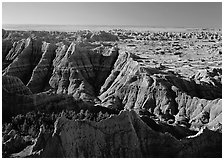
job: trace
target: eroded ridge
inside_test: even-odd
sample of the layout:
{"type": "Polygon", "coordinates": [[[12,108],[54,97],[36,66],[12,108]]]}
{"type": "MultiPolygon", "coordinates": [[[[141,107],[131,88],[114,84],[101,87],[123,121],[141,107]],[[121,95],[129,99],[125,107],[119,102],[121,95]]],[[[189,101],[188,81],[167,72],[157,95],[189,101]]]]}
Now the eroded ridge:
{"type": "Polygon", "coordinates": [[[117,30],[95,32],[87,31],[70,32],[10,31],[3,30],[3,85],[3,157],[221,157],[222,113],[222,76],[220,44],[220,33],[212,33],[207,37],[201,37],[201,32],[171,33],[161,32],[157,33],[145,32],[146,33],[117,30]],[[209,40],[209,36],[214,36],[213,40],[209,40]]]}
{"type": "MultiPolygon", "coordinates": [[[[217,146],[221,146],[221,134],[216,133],[212,134],[212,132],[207,129],[202,129],[198,135],[193,137],[189,137],[182,141],[177,140],[169,134],[165,134],[156,132],[146,125],[134,111],[123,111],[117,116],[112,116],[105,120],[98,122],[89,121],[69,120],[63,116],[56,121],[54,132],[52,135],[43,130],[40,132],[36,142],[32,148],[31,157],[35,157],[38,152],[38,157],[112,157],[159,157],[196,157],[200,153],[202,157],[213,155],[212,153],[217,146]],[[207,144],[202,141],[211,136],[209,140],[205,140],[212,145],[208,147],[212,149],[211,151],[206,150],[207,144]],[[193,149],[197,148],[197,150],[193,149]]],[[[221,152],[216,150],[217,156],[221,152]]]]}

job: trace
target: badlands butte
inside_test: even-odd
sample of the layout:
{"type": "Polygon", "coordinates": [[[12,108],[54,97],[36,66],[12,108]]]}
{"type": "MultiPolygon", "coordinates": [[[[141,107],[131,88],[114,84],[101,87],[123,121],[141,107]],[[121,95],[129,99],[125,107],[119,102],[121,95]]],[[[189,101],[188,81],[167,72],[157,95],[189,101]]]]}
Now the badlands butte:
{"type": "Polygon", "coordinates": [[[2,30],[2,118],[3,122],[2,135],[2,157],[125,157],[222,157],[222,35],[220,31],[206,29],[186,30],[181,32],[161,31],[136,31],[116,29],[108,31],[90,31],[86,30],[74,32],[40,31],[16,31],[2,30]]]}

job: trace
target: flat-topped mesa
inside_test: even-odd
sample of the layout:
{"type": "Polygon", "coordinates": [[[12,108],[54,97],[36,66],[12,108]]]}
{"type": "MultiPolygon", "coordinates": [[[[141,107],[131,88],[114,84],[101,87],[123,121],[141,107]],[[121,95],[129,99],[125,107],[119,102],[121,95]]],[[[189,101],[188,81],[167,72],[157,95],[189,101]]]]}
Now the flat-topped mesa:
{"type": "MultiPolygon", "coordinates": [[[[211,118],[210,120],[208,117],[208,121],[206,124],[211,122],[215,119],[216,125],[221,122],[220,118],[216,119],[216,118],[221,116],[221,100],[219,99],[207,100],[196,97],[204,94],[209,96],[210,94],[205,93],[198,95],[197,87],[204,87],[204,85],[200,86],[200,84],[196,85],[195,81],[189,81],[183,78],[177,76],[173,74],[162,69],[162,66],[155,67],[147,66],[141,63],[142,58],[132,54],[128,53],[121,53],[118,58],[118,59],[114,65],[115,66],[111,73],[101,88],[100,96],[99,97],[102,102],[101,105],[111,108],[120,110],[125,109],[133,109],[137,112],[144,110],[156,115],[162,120],[168,121],[169,120],[175,121],[175,117],[182,108],[186,109],[187,122],[192,119],[201,112],[207,111],[211,118]],[[202,104],[200,111],[199,111],[198,107],[202,104]],[[217,113],[211,113],[215,109],[217,113]],[[199,112],[195,113],[197,109],[199,112]]],[[[214,97],[219,98],[219,93],[215,94],[217,95],[212,95],[211,99],[214,97]]],[[[198,129],[205,124],[198,125],[198,129]]],[[[210,92],[207,89],[206,92],[210,92]]]]}
{"type": "Polygon", "coordinates": [[[35,39],[28,38],[27,40],[26,38],[24,49],[22,49],[21,53],[17,56],[9,66],[3,71],[3,75],[8,75],[15,76],[21,79],[24,84],[26,85],[30,79],[32,72],[34,68],[38,63],[42,55],[41,49],[42,45],[42,41],[38,40],[33,40],[35,39]]]}
{"type": "Polygon", "coordinates": [[[91,44],[86,42],[84,43],[71,43],[65,54],[65,47],[61,45],[61,49],[57,50],[60,54],[56,53],[56,57],[53,62],[54,70],[51,78],[49,82],[51,87],[55,89],[57,93],[64,93],[71,94],[75,97],[79,97],[86,96],[95,96],[97,94],[100,87],[104,82],[107,77],[110,73],[113,67],[113,65],[117,58],[118,54],[118,49],[115,47],[107,47],[101,46],[97,44],[91,44]],[[63,58],[59,54],[64,55],[63,58]]]}

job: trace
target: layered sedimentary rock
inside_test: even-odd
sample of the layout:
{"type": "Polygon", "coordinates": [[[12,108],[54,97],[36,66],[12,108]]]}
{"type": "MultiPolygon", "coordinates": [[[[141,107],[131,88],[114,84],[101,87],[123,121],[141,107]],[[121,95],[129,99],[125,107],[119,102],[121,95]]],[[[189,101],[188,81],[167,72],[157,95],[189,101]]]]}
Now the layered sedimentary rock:
{"type": "Polygon", "coordinates": [[[3,72],[3,75],[6,75],[15,76],[21,79],[25,85],[28,82],[32,73],[33,69],[39,61],[42,54],[41,50],[42,42],[37,40],[34,40],[30,38],[26,39],[24,48],[22,51],[13,61],[3,72]]]}
{"type": "Polygon", "coordinates": [[[6,61],[13,61],[17,56],[18,58],[18,56],[22,51],[24,49],[26,42],[26,40],[24,39],[21,40],[13,43],[13,44],[9,52],[8,52],[6,57],[5,58],[6,61]]]}
{"type": "Polygon", "coordinates": [[[9,93],[14,94],[29,95],[33,94],[32,93],[29,88],[26,87],[19,78],[12,76],[2,76],[2,83],[3,89],[9,93]]]}
{"type": "MultiPolygon", "coordinates": [[[[21,113],[27,112],[34,108],[40,108],[44,106],[43,108],[61,108],[72,108],[70,107],[74,100],[63,99],[67,95],[55,95],[58,94],[68,94],[78,99],[80,98],[86,101],[90,101],[91,104],[94,105],[93,99],[96,99],[96,95],[101,85],[102,85],[112,69],[113,65],[117,58],[118,54],[118,48],[100,46],[100,44],[78,43],[80,44],[73,43],[68,47],[62,43],[54,45],[34,39],[28,38],[28,39],[15,42],[12,48],[6,57],[6,60],[13,62],[3,71],[3,76],[14,76],[22,80],[22,82],[35,94],[31,96],[27,96],[23,94],[6,93],[4,99],[7,101],[3,104],[10,109],[15,108],[12,112],[10,111],[9,115],[17,115],[22,107],[21,113]],[[56,91],[56,94],[46,94],[42,92],[51,88],[56,91]],[[12,99],[15,98],[15,101],[8,101],[5,99],[12,99]],[[57,101],[59,104],[53,103],[57,101]],[[30,109],[26,108],[30,105],[30,109]],[[66,107],[60,107],[64,105],[66,107]]],[[[13,82],[10,86],[13,87],[13,82]]],[[[4,89],[6,84],[3,84],[4,89]]]]}
{"type": "Polygon", "coordinates": [[[188,96],[185,94],[180,94],[176,99],[177,103],[179,104],[178,108],[179,112],[176,116],[176,121],[185,121],[181,118],[186,117],[184,118],[188,117],[190,123],[192,128],[196,129],[200,129],[200,128],[205,125],[210,127],[208,128],[215,130],[220,129],[220,125],[222,122],[222,101],[221,99],[209,100],[204,99],[200,99],[196,97],[191,98],[193,97],[188,96]]]}
{"type": "Polygon", "coordinates": [[[86,99],[90,97],[94,97],[99,93],[97,93],[100,87],[104,82],[108,75],[109,75],[115,61],[116,61],[118,54],[117,48],[109,48],[101,47],[98,45],[93,45],[86,43],[72,43],[69,47],[65,54],[65,46],[61,46],[61,48],[57,52],[56,57],[53,62],[54,70],[51,78],[49,82],[51,87],[55,89],[57,93],[65,93],[70,94],[77,98],[86,99]]]}
{"type": "Polygon", "coordinates": [[[31,77],[28,83],[27,84],[28,88],[30,88],[33,93],[37,93],[43,91],[44,91],[45,87],[48,87],[49,84],[48,83],[49,80],[52,72],[52,62],[55,56],[55,52],[56,46],[50,44],[45,42],[42,46],[42,53],[43,51],[42,57],[41,57],[39,62],[33,70],[31,77]]]}
{"type": "MultiPolygon", "coordinates": [[[[221,94],[220,82],[213,88],[210,86],[208,86],[206,91],[206,86],[200,83],[197,85],[194,80],[184,79],[186,78],[181,78],[171,73],[164,70],[159,66],[156,68],[141,63],[142,58],[138,56],[128,53],[120,54],[114,66],[116,66],[101,88],[101,93],[99,97],[102,101],[102,105],[112,108],[116,109],[123,106],[123,109],[133,109],[138,112],[141,110],[146,110],[152,113],[165,120],[174,119],[174,115],[177,115],[180,110],[185,109],[185,115],[187,121],[191,120],[197,115],[203,111],[208,113],[209,115],[208,119],[211,120],[207,122],[207,123],[212,121],[221,114],[221,100],[217,99],[213,100],[209,100],[197,98],[204,94],[211,99],[215,97],[219,98],[221,94]],[[219,113],[213,114],[215,113],[209,112],[215,109],[219,113]],[[198,90],[202,93],[198,96],[198,90]],[[211,94],[206,94],[208,92],[211,94]],[[214,117],[210,119],[209,117],[214,117]]],[[[215,122],[219,123],[218,121],[215,122]]]]}
{"type": "Polygon", "coordinates": [[[40,132],[36,142],[33,147],[31,157],[108,157],[130,157],[171,157],[199,157],[217,157],[221,155],[221,148],[217,150],[217,147],[221,147],[221,134],[213,134],[212,131],[202,130],[203,133],[197,135],[191,138],[186,139],[183,141],[179,141],[169,134],[158,133],[145,124],[134,111],[123,111],[117,116],[113,116],[105,120],[99,122],[85,121],[77,121],[69,120],[64,117],[63,116],[56,121],[53,135],[43,130],[40,132]],[[206,143],[212,144],[209,147],[206,143]],[[203,142],[206,138],[207,143],[203,142]],[[208,140],[207,137],[211,137],[208,140]]]}
{"type": "Polygon", "coordinates": [[[9,51],[12,47],[12,42],[9,40],[3,40],[2,43],[2,58],[3,62],[4,60],[7,55],[9,51]]]}
{"type": "MultiPolygon", "coordinates": [[[[79,117],[90,117],[84,120],[68,120],[63,116],[55,122],[54,132],[42,128],[38,137],[34,137],[36,145],[27,147],[32,150],[30,156],[39,157],[221,157],[222,107],[222,73],[220,56],[215,49],[208,55],[198,52],[201,44],[196,42],[187,46],[190,43],[186,37],[197,36],[190,34],[159,33],[155,34],[149,33],[110,31],[94,33],[87,31],[76,33],[44,32],[34,31],[30,32],[16,31],[4,32],[3,47],[3,113],[3,122],[10,122],[12,116],[34,111],[52,116],[59,114],[62,110],[77,111],[79,117]],[[118,114],[121,110],[120,115],[113,115],[109,118],[99,122],[93,118],[96,113],[118,114]],[[119,50],[115,42],[102,42],[106,41],[118,41],[117,36],[113,35],[114,32],[119,37],[134,37],[130,40],[124,39],[118,42],[119,50]],[[28,38],[31,34],[33,38],[28,38]]],[[[4,150],[12,153],[19,151],[9,149],[13,147],[21,149],[19,143],[24,144],[23,139],[13,136],[4,146],[4,150]]],[[[210,44],[210,49],[220,47],[218,43],[210,44]]],[[[28,156],[25,149],[21,157],[28,156]]],[[[219,42],[219,36],[215,39],[219,42]]],[[[20,130],[14,126],[16,130],[20,130]]]]}

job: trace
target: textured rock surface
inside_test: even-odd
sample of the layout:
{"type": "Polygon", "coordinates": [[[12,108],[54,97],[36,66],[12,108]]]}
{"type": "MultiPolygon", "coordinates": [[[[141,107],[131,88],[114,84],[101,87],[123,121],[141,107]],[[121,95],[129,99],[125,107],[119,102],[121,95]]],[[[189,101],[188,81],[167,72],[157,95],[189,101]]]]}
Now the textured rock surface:
{"type": "Polygon", "coordinates": [[[52,71],[52,62],[55,56],[55,52],[56,46],[50,44],[45,42],[42,46],[42,53],[43,51],[42,57],[41,57],[39,62],[33,70],[31,77],[28,83],[27,82],[27,87],[30,88],[33,93],[37,93],[43,91],[47,86],[48,88],[48,82],[50,78],[52,71]]]}
{"type": "MultiPolygon", "coordinates": [[[[70,101],[71,97],[64,95],[49,94],[41,93],[51,88],[56,91],[57,94],[67,94],[71,95],[77,99],[81,98],[86,101],[90,101],[91,104],[94,105],[93,99],[96,99],[96,95],[101,85],[102,85],[109,74],[118,55],[118,49],[113,47],[105,46],[100,46],[100,44],[78,43],[79,44],[73,43],[68,47],[62,43],[56,45],[29,38],[28,39],[19,41],[14,43],[14,47],[10,50],[6,58],[8,61],[12,61],[10,65],[3,71],[3,76],[15,76],[22,80],[25,85],[34,93],[40,93],[29,96],[25,96],[22,94],[7,93],[4,95],[5,99],[4,106],[9,109],[15,109],[7,113],[10,115],[18,114],[22,107],[21,114],[35,108],[74,108],[70,106],[73,104],[74,100],[70,101]],[[15,99],[15,101],[10,101],[7,99],[15,99]]],[[[13,83],[3,84],[3,88],[15,87],[13,83]]]]}
{"type": "Polygon", "coordinates": [[[26,42],[26,40],[24,39],[21,40],[13,43],[12,47],[11,47],[9,52],[8,52],[6,57],[5,60],[10,61],[12,61],[21,53],[25,46],[26,42]]]}
{"type": "Polygon", "coordinates": [[[12,76],[2,76],[2,83],[3,89],[9,93],[14,94],[29,95],[33,94],[32,93],[29,88],[26,87],[19,78],[12,76]]]}
{"type": "Polygon", "coordinates": [[[56,57],[53,63],[54,69],[52,76],[49,82],[51,87],[55,89],[57,93],[65,93],[70,94],[77,98],[85,99],[89,99],[89,95],[93,97],[98,94],[98,91],[100,87],[104,82],[108,75],[109,75],[115,61],[116,61],[118,54],[118,50],[115,48],[109,48],[101,47],[98,45],[93,45],[86,43],[77,43],[79,44],[72,43],[69,47],[65,54],[65,46],[62,46],[60,50],[57,51],[56,57]]]}
{"type": "MultiPolygon", "coordinates": [[[[123,106],[123,109],[133,109],[139,112],[139,110],[146,110],[158,116],[162,119],[168,121],[166,120],[172,119],[172,115],[177,115],[180,110],[185,109],[185,115],[186,119],[193,120],[193,118],[204,110],[208,112],[212,118],[209,122],[213,121],[214,115],[211,111],[218,107],[218,113],[216,113],[215,117],[221,114],[221,99],[210,100],[202,99],[195,97],[202,94],[198,95],[198,89],[202,88],[199,93],[206,94],[207,98],[211,94],[211,98],[215,97],[219,98],[221,94],[221,90],[218,85],[217,87],[209,89],[212,86],[208,86],[207,91],[203,85],[197,86],[195,82],[186,80],[163,70],[164,69],[148,66],[141,63],[142,58],[129,53],[124,53],[120,54],[114,66],[116,66],[101,88],[101,93],[99,98],[101,99],[102,105],[117,109],[118,106],[123,106]],[[209,92],[209,94],[205,93],[209,92]]],[[[220,85],[222,83],[217,83],[220,85]]]]}
{"type": "Polygon", "coordinates": [[[12,47],[12,42],[9,40],[3,40],[2,43],[2,58],[3,62],[4,60],[7,55],[9,51],[12,47]]]}
{"type": "Polygon", "coordinates": [[[212,131],[207,131],[207,130],[193,138],[189,138],[183,141],[179,141],[169,134],[164,134],[156,132],[153,130],[142,121],[134,111],[123,111],[117,116],[113,116],[105,120],[99,122],[83,121],[75,121],[69,120],[64,117],[59,118],[56,122],[54,132],[52,136],[45,132],[40,133],[33,148],[33,155],[39,151],[40,155],[35,155],[38,157],[131,157],[198,157],[217,157],[221,155],[221,150],[216,150],[215,154],[213,151],[217,146],[221,146],[221,134],[212,134],[212,131]],[[209,146],[202,141],[205,140],[211,145],[209,146]],[[206,138],[210,136],[210,140],[206,138]],[[211,139],[215,137],[215,141],[211,139]],[[44,151],[40,150],[44,148],[44,151]]]}
{"type": "Polygon", "coordinates": [[[205,37],[198,31],[191,33],[180,33],[164,32],[154,33],[114,30],[106,32],[102,31],[93,33],[89,31],[68,32],[12,31],[3,31],[2,53],[3,57],[3,82],[2,86],[3,96],[3,121],[8,131],[4,131],[4,155],[8,156],[12,153],[18,152],[14,157],[24,157],[28,156],[35,157],[221,157],[222,107],[222,82],[221,41],[220,34],[210,33],[207,38],[215,37],[211,42],[207,42],[205,37]],[[28,119],[34,118],[30,112],[37,112],[35,123],[36,128],[26,131],[25,126],[31,126],[22,117],[27,114],[28,119]],[[54,132],[46,126],[49,122],[52,126],[56,118],[64,109],[69,116],[63,116],[55,123],[54,132]],[[32,136],[35,142],[34,146],[28,146],[23,139],[26,136],[32,136]],[[7,135],[12,128],[17,131],[20,138],[7,135]],[[13,116],[20,117],[24,122],[15,122],[13,116]],[[42,131],[37,135],[39,129],[42,131]],[[45,126],[40,129],[40,125],[45,126]],[[22,151],[23,147],[27,147],[22,151]]]}
{"type": "Polygon", "coordinates": [[[3,72],[3,75],[6,75],[15,76],[19,78],[23,81],[24,84],[27,84],[32,73],[33,68],[34,68],[39,61],[41,56],[42,56],[41,47],[42,42],[37,40],[34,40],[30,38],[29,38],[25,41],[25,45],[23,50],[3,72]]]}
{"type": "Polygon", "coordinates": [[[144,153],[146,157],[161,157],[169,153],[172,157],[177,154],[176,149],[182,147],[179,146],[177,140],[175,145],[175,139],[166,135],[159,135],[145,125],[137,116],[134,112],[129,113],[127,112],[123,112],[118,116],[110,118],[104,121],[98,123],[85,121],[70,121],[62,117],[57,122],[55,131],[52,137],[47,140],[46,148],[42,154],[44,158],[45,157],[54,157],[55,152],[55,148],[50,147],[54,141],[54,146],[58,146],[57,149],[58,157],[144,157],[144,153]],[[163,141],[158,141],[157,136],[162,136],[164,140],[163,144],[169,144],[173,139],[174,143],[170,147],[164,150],[158,151],[157,147],[161,147],[161,142],[163,141]],[[150,141],[147,141],[147,138],[150,138],[150,141]],[[150,150],[152,152],[147,152],[150,150]]]}

